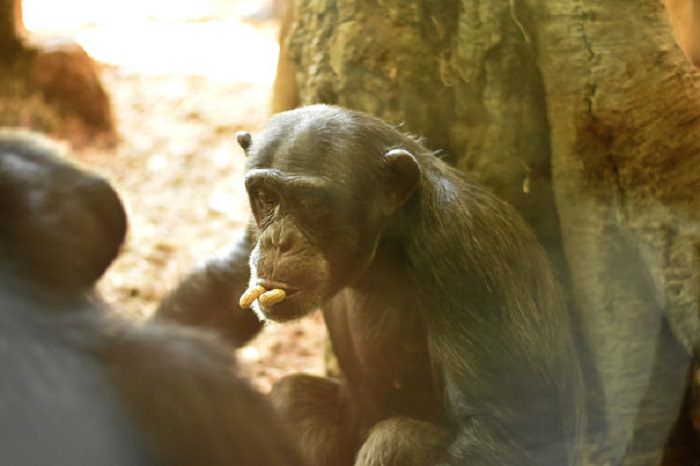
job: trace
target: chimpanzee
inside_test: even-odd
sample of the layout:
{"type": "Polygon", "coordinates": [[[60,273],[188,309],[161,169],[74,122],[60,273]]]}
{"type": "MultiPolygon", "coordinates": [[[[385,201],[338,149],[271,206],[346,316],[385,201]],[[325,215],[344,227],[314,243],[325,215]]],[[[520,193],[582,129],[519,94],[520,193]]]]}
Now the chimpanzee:
{"type": "Polygon", "coordinates": [[[247,155],[245,182],[255,220],[232,251],[192,272],[159,308],[159,317],[218,328],[237,345],[258,330],[250,314],[237,309],[237,296],[246,290],[240,303],[277,322],[297,318],[320,306],[344,377],[340,381],[297,374],[282,379],[272,389],[271,398],[294,424],[304,452],[313,465],[379,465],[560,466],[576,464],[582,414],[580,373],[570,333],[567,313],[543,250],[516,211],[440,159],[420,143],[373,116],[333,106],[313,105],[275,115],[256,139],[242,132],[237,138],[247,155]]]}
{"type": "Polygon", "coordinates": [[[302,465],[301,456],[284,423],[267,401],[236,374],[229,348],[207,333],[166,323],[138,325],[115,316],[97,297],[93,286],[118,253],[127,229],[127,219],[119,198],[107,182],[62,160],[56,148],[36,135],[5,130],[0,132],[0,368],[0,463],[16,466],[50,464],[64,466],[85,465],[128,466],[143,465],[302,465]]]}

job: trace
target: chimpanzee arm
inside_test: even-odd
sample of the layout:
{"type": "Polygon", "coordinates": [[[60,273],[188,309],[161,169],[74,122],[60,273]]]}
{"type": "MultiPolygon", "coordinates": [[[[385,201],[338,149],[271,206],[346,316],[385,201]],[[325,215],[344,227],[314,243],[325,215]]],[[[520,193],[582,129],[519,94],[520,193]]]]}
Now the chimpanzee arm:
{"type": "Polygon", "coordinates": [[[434,466],[443,456],[450,439],[449,432],[442,427],[425,421],[403,417],[393,417],[381,421],[373,426],[361,448],[357,454],[354,466],[434,466]]]}
{"type": "MultiPolygon", "coordinates": [[[[568,376],[563,369],[552,374],[546,373],[557,361],[541,361],[540,372],[528,357],[520,357],[507,346],[519,347],[514,338],[489,342],[481,337],[474,342],[483,352],[479,358],[457,352],[450,354],[440,353],[437,365],[441,367],[446,399],[455,427],[453,440],[441,465],[500,466],[559,466],[576,464],[580,417],[577,402],[576,378],[568,376]]],[[[457,336],[445,334],[449,339],[457,336]]],[[[561,353],[565,353],[567,348],[561,348],[561,353]]]]}
{"type": "Polygon", "coordinates": [[[468,180],[449,180],[446,169],[438,185],[442,189],[424,212],[433,206],[436,217],[428,217],[427,227],[417,230],[411,253],[415,283],[420,283],[420,309],[426,327],[430,359],[446,411],[451,418],[451,431],[454,436],[443,463],[453,466],[574,466],[577,461],[583,415],[581,375],[566,308],[547,257],[533,234],[512,208],[468,180]],[[449,204],[450,196],[458,196],[462,201],[449,204]]]}
{"type": "Polygon", "coordinates": [[[187,325],[214,329],[235,346],[241,346],[257,334],[262,327],[262,322],[249,310],[244,310],[239,307],[239,298],[246,288],[249,280],[248,258],[252,247],[252,230],[248,227],[239,240],[224,254],[210,260],[190,273],[161,303],[155,314],[156,318],[165,319],[187,325]]]}
{"type": "MultiPolygon", "coordinates": [[[[472,415],[468,419],[464,419],[454,440],[448,448],[446,457],[437,466],[459,466],[463,465],[484,466],[537,466],[540,464],[531,461],[526,453],[510,442],[505,432],[501,432],[494,419],[490,419],[477,415],[472,415]]],[[[544,466],[555,466],[555,463],[543,463],[544,466]]]]}

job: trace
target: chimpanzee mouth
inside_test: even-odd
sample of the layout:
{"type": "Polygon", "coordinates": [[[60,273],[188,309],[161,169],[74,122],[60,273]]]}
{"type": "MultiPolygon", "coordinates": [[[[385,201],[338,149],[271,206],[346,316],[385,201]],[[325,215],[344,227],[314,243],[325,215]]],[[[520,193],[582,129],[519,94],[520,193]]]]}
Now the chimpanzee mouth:
{"type": "Polygon", "coordinates": [[[273,280],[263,279],[258,279],[257,282],[258,285],[263,287],[268,290],[279,289],[283,290],[286,296],[285,299],[289,298],[300,291],[300,289],[291,286],[283,282],[273,280]]]}
{"type": "Polygon", "coordinates": [[[282,281],[259,278],[255,277],[251,283],[255,284],[248,290],[253,293],[249,296],[244,295],[241,299],[253,299],[250,306],[260,320],[270,320],[278,322],[290,321],[304,316],[317,307],[316,301],[318,297],[313,287],[305,288],[299,288],[293,287],[282,281]]]}

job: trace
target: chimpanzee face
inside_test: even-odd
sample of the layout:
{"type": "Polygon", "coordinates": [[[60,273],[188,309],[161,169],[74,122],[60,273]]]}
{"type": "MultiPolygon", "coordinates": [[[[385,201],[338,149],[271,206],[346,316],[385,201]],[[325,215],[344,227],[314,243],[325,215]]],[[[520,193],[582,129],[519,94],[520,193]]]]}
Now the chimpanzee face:
{"type": "Polygon", "coordinates": [[[347,120],[347,114],[338,114],[333,107],[325,107],[325,111],[301,109],[281,114],[274,118],[253,143],[247,133],[239,136],[239,142],[247,152],[248,160],[245,182],[251,206],[258,229],[258,239],[250,258],[251,286],[261,285],[266,289],[283,289],[287,295],[282,302],[261,309],[267,318],[280,321],[296,318],[313,310],[343,287],[351,285],[371,264],[382,234],[397,204],[402,204],[416,186],[419,172],[416,160],[406,151],[401,151],[400,157],[410,158],[411,174],[403,173],[386,153],[384,145],[378,150],[364,139],[356,122],[347,120]]]}

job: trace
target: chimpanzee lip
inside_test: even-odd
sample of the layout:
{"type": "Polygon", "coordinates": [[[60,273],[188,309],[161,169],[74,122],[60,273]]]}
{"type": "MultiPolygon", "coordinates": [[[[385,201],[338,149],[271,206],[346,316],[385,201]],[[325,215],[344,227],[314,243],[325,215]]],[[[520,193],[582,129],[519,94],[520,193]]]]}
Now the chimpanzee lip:
{"type": "Polygon", "coordinates": [[[263,279],[259,279],[257,282],[258,285],[262,286],[268,290],[276,289],[280,289],[284,290],[287,296],[288,296],[299,291],[299,288],[292,287],[284,282],[273,280],[263,279]]]}

